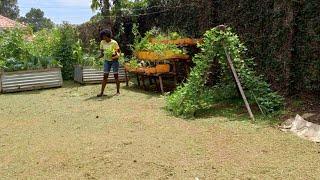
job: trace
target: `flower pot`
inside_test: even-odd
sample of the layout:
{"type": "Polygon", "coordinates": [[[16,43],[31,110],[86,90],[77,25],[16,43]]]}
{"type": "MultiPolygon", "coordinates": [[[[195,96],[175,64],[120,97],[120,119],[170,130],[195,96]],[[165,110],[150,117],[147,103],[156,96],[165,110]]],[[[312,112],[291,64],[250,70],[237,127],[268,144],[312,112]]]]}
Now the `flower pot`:
{"type": "Polygon", "coordinates": [[[158,53],[147,51],[139,51],[135,53],[135,55],[138,59],[142,60],[146,60],[153,61],[160,59],[160,57],[158,53]]]}
{"type": "Polygon", "coordinates": [[[159,61],[163,60],[180,59],[189,59],[189,56],[184,54],[178,54],[172,51],[165,51],[161,53],[154,52],[148,51],[137,51],[139,52],[135,52],[135,55],[138,59],[148,61],[159,61]]]}
{"type": "Polygon", "coordinates": [[[147,75],[156,74],[157,72],[155,67],[147,67],[145,70],[145,72],[147,75]]]}
{"type": "Polygon", "coordinates": [[[156,72],[159,73],[166,73],[170,72],[170,65],[168,64],[160,64],[156,65],[156,72]]]}
{"type": "Polygon", "coordinates": [[[136,72],[141,73],[145,73],[145,68],[144,67],[140,67],[136,69],[136,72]]]}
{"type": "Polygon", "coordinates": [[[202,42],[202,39],[196,39],[188,38],[184,38],[172,40],[158,40],[153,38],[153,39],[150,40],[150,42],[156,44],[154,43],[170,44],[182,45],[183,47],[183,45],[187,46],[196,45],[198,43],[202,42]]]}

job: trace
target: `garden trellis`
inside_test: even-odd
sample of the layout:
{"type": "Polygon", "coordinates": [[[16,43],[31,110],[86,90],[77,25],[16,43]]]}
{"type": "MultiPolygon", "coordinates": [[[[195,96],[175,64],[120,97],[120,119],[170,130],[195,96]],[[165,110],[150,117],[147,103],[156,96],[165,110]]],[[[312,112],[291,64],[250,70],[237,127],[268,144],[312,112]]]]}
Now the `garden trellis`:
{"type": "MultiPolygon", "coordinates": [[[[202,51],[193,58],[195,65],[190,74],[187,82],[182,85],[173,93],[167,98],[167,109],[177,116],[192,117],[200,110],[208,109],[212,108],[212,105],[232,97],[237,93],[235,83],[239,86],[241,91],[240,82],[234,83],[234,78],[238,79],[236,73],[237,73],[241,82],[246,90],[246,94],[249,98],[249,102],[258,104],[262,112],[266,114],[274,112],[280,109],[283,105],[283,98],[276,93],[271,91],[270,87],[261,76],[257,75],[252,68],[252,63],[250,59],[243,59],[245,48],[238,38],[238,36],[233,33],[229,27],[222,31],[220,28],[213,28],[205,33],[203,43],[199,45],[202,51]],[[217,76],[221,80],[212,87],[206,86],[206,82],[208,79],[208,72],[210,68],[215,62],[220,64],[221,73],[217,76]],[[230,76],[228,65],[234,66],[235,72],[234,76],[230,76]],[[230,61],[231,57],[233,58],[233,62],[230,61]]],[[[254,119],[243,92],[241,92],[251,118],[254,119]]]]}

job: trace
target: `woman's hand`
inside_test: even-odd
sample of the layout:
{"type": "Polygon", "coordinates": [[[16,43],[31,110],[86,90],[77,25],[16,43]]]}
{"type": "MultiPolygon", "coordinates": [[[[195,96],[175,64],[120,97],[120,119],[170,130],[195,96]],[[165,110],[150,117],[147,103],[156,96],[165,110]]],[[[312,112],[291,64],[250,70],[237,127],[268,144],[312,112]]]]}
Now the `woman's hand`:
{"type": "Polygon", "coordinates": [[[118,60],[120,56],[120,54],[118,50],[117,52],[115,52],[112,56],[112,60],[118,60]]]}
{"type": "Polygon", "coordinates": [[[118,60],[119,58],[119,54],[117,52],[116,54],[112,56],[112,60],[118,60]]]}

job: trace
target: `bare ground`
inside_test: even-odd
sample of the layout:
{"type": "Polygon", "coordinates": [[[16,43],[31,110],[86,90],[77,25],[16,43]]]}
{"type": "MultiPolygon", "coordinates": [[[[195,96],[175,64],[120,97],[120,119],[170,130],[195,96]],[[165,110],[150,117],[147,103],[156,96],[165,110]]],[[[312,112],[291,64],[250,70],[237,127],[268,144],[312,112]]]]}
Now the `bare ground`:
{"type": "Polygon", "coordinates": [[[107,90],[109,95],[101,99],[95,98],[100,86],[84,86],[80,87],[69,83],[64,88],[49,90],[0,95],[0,179],[168,179],[242,179],[318,179],[320,175],[320,145],[300,139],[290,134],[285,134],[274,128],[260,124],[254,125],[244,121],[231,121],[227,118],[218,116],[200,118],[192,121],[188,121],[170,116],[163,110],[164,104],[164,98],[154,94],[147,94],[138,90],[130,89],[124,89],[119,97],[110,95],[115,91],[113,85],[107,90]]]}

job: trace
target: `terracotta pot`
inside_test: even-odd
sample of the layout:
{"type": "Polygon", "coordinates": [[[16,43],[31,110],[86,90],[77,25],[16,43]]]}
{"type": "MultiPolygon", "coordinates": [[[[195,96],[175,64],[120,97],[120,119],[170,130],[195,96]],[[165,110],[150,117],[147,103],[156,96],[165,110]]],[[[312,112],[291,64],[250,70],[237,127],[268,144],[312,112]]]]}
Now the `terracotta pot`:
{"type": "Polygon", "coordinates": [[[159,58],[159,54],[154,52],[144,51],[139,51],[135,53],[135,55],[138,59],[143,60],[147,60],[151,61],[158,60],[159,58]]]}
{"type": "Polygon", "coordinates": [[[136,72],[140,73],[144,73],[145,72],[145,68],[143,67],[139,67],[141,68],[137,68],[136,71],[136,72]]]}
{"type": "Polygon", "coordinates": [[[145,72],[147,75],[156,74],[157,72],[155,67],[149,67],[145,69],[145,72]]]}
{"type": "Polygon", "coordinates": [[[166,73],[170,72],[170,65],[168,64],[160,64],[156,65],[156,72],[159,73],[166,73]]]}

